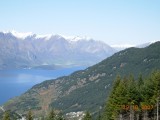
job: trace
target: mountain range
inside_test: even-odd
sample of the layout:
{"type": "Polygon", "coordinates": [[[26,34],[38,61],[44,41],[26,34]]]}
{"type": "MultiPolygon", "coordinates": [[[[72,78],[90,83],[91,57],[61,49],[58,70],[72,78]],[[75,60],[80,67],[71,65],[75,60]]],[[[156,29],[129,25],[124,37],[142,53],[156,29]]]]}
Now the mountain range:
{"type": "Polygon", "coordinates": [[[157,42],[147,47],[143,48],[130,48],[120,51],[98,63],[84,70],[77,71],[68,76],[59,77],[58,79],[48,80],[34,86],[26,92],[20,96],[14,98],[10,100],[4,104],[4,109],[14,111],[22,114],[26,112],[31,109],[37,115],[42,115],[46,114],[49,109],[52,108],[63,113],[63,114],[71,112],[83,111],[87,110],[92,112],[92,114],[95,114],[102,110],[106,100],[109,94],[112,87],[113,82],[117,75],[125,76],[131,74],[133,74],[137,79],[140,74],[143,76],[147,76],[152,71],[156,69],[160,69],[160,42],[157,42]]]}
{"type": "Polygon", "coordinates": [[[111,56],[112,54],[116,52],[116,50],[108,45],[100,41],[98,41],[88,38],[74,37],[70,37],[70,38],[59,35],[40,35],[29,33],[19,33],[15,31],[10,31],[12,32],[0,32],[0,69],[22,69],[27,68],[25,69],[32,68],[47,68],[52,69],[67,66],[89,66],[99,62],[107,57],[111,56]]]}

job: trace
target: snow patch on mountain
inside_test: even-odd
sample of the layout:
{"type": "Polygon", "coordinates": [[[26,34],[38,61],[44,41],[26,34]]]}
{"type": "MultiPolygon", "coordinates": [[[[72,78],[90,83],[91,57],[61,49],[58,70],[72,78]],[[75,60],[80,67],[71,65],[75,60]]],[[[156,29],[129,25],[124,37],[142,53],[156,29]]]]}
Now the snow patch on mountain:
{"type": "Polygon", "coordinates": [[[27,38],[28,37],[32,37],[32,36],[36,39],[37,39],[51,40],[52,37],[55,38],[59,39],[62,38],[68,41],[69,42],[76,42],[82,40],[88,41],[93,39],[91,37],[83,36],[85,37],[77,36],[70,36],[62,35],[54,34],[56,35],[52,34],[34,34],[31,32],[18,32],[14,30],[10,30],[12,31],[4,31],[1,33],[7,34],[11,34],[15,37],[19,39],[23,39],[23,40],[27,38]]]}
{"type": "Polygon", "coordinates": [[[88,40],[92,40],[92,38],[91,37],[83,36],[85,37],[77,36],[69,36],[61,35],[62,37],[70,42],[75,42],[83,40],[90,41],[88,40]]]}
{"type": "Polygon", "coordinates": [[[145,43],[136,45],[134,44],[119,44],[111,45],[111,47],[119,51],[122,50],[126,49],[127,48],[134,47],[139,48],[143,48],[148,46],[156,42],[160,41],[160,40],[155,40],[145,43]]]}
{"type": "Polygon", "coordinates": [[[92,65],[110,56],[117,51],[115,50],[105,43],[100,41],[97,41],[88,37],[77,37],[79,36],[67,38],[61,35],[51,35],[53,34],[40,35],[32,34],[31,32],[27,33],[20,33],[13,31],[11,32],[6,32],[6,34],[5,34],[1,32],[0,37],[1,41],[0,42],[2,46],[0,49],[0,69],[25,68],[29,68],[43,65],[43,63],[47,63],[45,64],[50,65],[60,64],[63,66],[69,65],[88,66],[92,65]],[[19,41],[23,39],[25,40],[21,41],[19,41]],[[9,62],[12,61],[14,62],[9,62]]]}
{"type": "Polygon", "coordinates": [[[154,40],[152,41],[138,45],[135,47],[139,48],[143,48],[148,46],[156,42],[160,41],[160,40],[154,40]]]}
{"type": "Polygon", "coordinates": [[[119,51],[127,48],[134,47],[137,45],[129,44],[114,44],[116,45],[111,45],[111,47],[119,51]]]}
{"type": "Polygon", "coordinates": [[[33,33],[31,32],[25,32],[21,33],[23,32],[18,32],[14,30],[10,30],[12,31],[5,31],[2,33],[6,34],[10,33],[17,38],[22,39],[24,39],[30,36],[33,36],[33,33]]]}

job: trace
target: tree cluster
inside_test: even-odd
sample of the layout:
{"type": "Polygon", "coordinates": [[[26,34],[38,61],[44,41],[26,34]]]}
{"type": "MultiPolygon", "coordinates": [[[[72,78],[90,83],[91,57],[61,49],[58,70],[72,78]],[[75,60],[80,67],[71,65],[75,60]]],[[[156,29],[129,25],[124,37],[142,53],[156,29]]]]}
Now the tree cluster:
{"type": "MultiPolygon", "coordinates": [[[[65,120],[62,115],[58,114],[57,115],[53,109],[48,113],[48,115],[47,116],[38,118],[35,117],[34,116],[33,112],[30,110],[28,112],[25,116],[25,119],[28,120],[34,120],[36,118],[36,120],[40,120],[38,119],[43,120],[65,120]]],[[[20,118],[13,117],[12,113],[8,111],[6,111],[5,113],[4,111],[3,118],[2,120],[16,120],[20,118]]]]}
{"type": "Polygon", "coordinates": [[[156,119],[159,112],[160,111],[156,108],[159,106],[160,88],[160,71],[154,71],[147,79],[143,79],[142,76],[143,75],[140,75],[138,80],[135,80],[133,76],[131,74],[129,77],[125,77],[123,78],[119,76],[116,79],[114,83],[113,88],[109,97],[106,103],[106,104],[103,115],[102,120],[129,120],[127,119],[134,120],[140,120],[144,119],[145,120],[156,119]]]}

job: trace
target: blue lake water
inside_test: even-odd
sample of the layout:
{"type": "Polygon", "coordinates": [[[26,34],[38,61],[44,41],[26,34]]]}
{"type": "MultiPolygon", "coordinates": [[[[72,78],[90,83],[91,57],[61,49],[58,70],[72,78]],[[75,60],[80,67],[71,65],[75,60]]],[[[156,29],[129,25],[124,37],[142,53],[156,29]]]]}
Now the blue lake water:
{"type": "Polygon", "coordinates": [[[26,91],[34,85],[41,82],[45,80],[54,79],[61,76],[68,75],[72,73],[77,70],[81,70],[86,68],[84,67],[72,67],[74,68],[69,68],[54,70],[36,70],[32,69],[14,70],[0,70],[0,105],[7,101],[8,100],[16,96],[18,96],[26,91]]]}

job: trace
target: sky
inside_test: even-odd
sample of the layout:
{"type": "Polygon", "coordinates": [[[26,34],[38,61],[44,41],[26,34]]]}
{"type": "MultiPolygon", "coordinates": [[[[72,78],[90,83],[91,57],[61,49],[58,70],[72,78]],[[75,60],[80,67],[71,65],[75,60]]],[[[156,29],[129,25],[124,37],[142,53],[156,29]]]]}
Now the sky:
{"type": "Polygon", "coordinates": [[[19,32],[30,32],[38,34],[58,34],[68,36],[85,36],[90,37],[96,40],[100,40],[110,45],[115,45],[132,44],[130,45],[140,44],[156,40],[160,40],[160,0],[0,0],[0,31],[8,31],[15,30],[19,32]]]}

